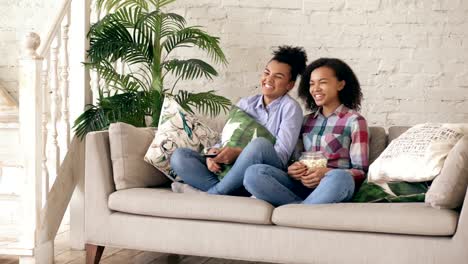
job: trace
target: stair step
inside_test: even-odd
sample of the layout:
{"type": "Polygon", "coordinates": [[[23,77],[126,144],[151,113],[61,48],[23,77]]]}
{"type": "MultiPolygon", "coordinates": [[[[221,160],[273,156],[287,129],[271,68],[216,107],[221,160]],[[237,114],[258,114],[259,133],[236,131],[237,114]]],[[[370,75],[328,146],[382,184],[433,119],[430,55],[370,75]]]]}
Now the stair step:
{"type": "Polygon", "coordinates": [[[21,234],[20,229],[17,225],[18,224],[8,224],[6,225],[0,225],[0,245],[2,245],[2,240],[9,241],[16,241],[17,239],[20,235],[21,234]]]}
{"type": "Polygon", "coordinates": [[[10,123],[12,122],[6,123],[0,122],[0,162],[14,163],[20,159],[20,144],[19,127],[18,123],[10,123]]]}
{"type": "Polygon", "coordinates": [[[12,224],[8,225],[0,225],[0,255],[21,256],[32,256],[33,250],[30,245],[27,245],[23,242],[18,241],[20,236],[21,236],[20,227],[18,224],[12,224]]]}
{"type": "Polygon", "coordinates": [[[9,239],[4,239],[0,238],[0,255],[17,256],[33,256],[34,249],[29,246],[15,240],[9,239]]]}
{"type": "Polygon", "coordinates": [[[19,119],[18,113],[18,109],[15,107],[2,107],[0,104],[0,123],[17,123],[19,119]]]}
{"type": "Polygon", "coordinates": [[[21,192],[21,188],[23,185],[22,181],[23,179],[22,174],[23,176],[23,168],[20,166],[3,162],[0,161],[0,195],[19,195],[21,192]]]}
{"type": "Polygon", "coordinates": [[[19,123],[15,121],[11,122],[10,121],[6,122],[0,122],[0,128],[3,129],[17,129],[18,131],[19,127],[19,123]]]}
{"type": "Polygon", "coordinates": [[[6,195],[2,194],[4,195],[0,195],[0,235],[7,236],[7,237],[16,236],[17,232],[13,229],[11,229],[11,226],[17,224],[21,219],[22,212],[21,201],[20,197],[16,195],[6,195]],[[6,232],[9,235],[5,235],[6,232]],[[10,230],[10,232],[6,231],[10,230]]]}

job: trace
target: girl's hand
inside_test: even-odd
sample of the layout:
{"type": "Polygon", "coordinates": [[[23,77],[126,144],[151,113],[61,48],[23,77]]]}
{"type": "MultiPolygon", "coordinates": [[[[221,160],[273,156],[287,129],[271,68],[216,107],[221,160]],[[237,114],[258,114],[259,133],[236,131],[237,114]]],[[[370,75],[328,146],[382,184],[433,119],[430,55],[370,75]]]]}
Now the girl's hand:
{"type": "Polygon", "coordinates": [[[317,168],[317,169],[307,172],[303,177],[302,175],[301,181],[303,185],[309,188],[314,188],[318,186],[320,182],[323,178],[327,172],[331,170],[330,168],[317,168]]]}
{"type": "Polygon", "coordinates": [[[206,161],[207,166],[208,170],[209,170],[214,173],[216,173],[220,171],[221,170],[221,166],[212,159],[214,158],[207,158],[206,161]]]}
{"type": "Polygon", "coordinates": [[[294,179],[299,180],[307,173],[307,168],[303,163],[299,162],[295,162],[288,167],[288,175],[294,179]]]}
{"type": "Polygon", "coordinates": [[[208,154],[218,154],[220,150],[219,148],[210,148],[207,153],[208,154]]]}
{"type": "Polygon", "coordinates": [[[235,162],[235,161],[242,151],[242,148],[238,147],[223,147],[225,148],[221,148],[217,156],[214,158],[213,159],[214,162],[224,164],[231,164],[235,162]]]}

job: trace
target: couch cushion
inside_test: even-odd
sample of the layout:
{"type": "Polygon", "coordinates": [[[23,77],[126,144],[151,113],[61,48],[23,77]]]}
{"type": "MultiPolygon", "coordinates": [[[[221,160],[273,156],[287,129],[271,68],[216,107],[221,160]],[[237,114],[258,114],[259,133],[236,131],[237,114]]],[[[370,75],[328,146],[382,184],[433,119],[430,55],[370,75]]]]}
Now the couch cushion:
{"type": "Polygon", "coordinates": [[[398,137],[405,132],[411,127],[409,126],[391,126],[393,127],[389,127],[388,132],[388,143],[389,143],[398,137]]]}
{"type": "Polygon", "coordinates": [[[460,139],[454,147],[449,153],[439,176],[435,178],[428,192],[427,191],[425,202],[436,208],[456,208],[462,205],[468,185],[468,136],[465,136],[460,139]]]}
{"type": "Polygon", "coordinates": [[[114,180],[115,184],[117,190],[140,187],[158,186],[167,182],[168,180],[162,173],[152,166],[144,161],[144,156],[154,137],[154,132],[152,128],[138,128],[125,123],[118,122],[110,125],[109,130],[109,138],[114,180]]]}
{"type": "Polygon", "coordinates": [[[454,234],[456,229],[459,214],[455,210],[440,209],[435,209],[423,203],[406,203],[376,204],[346,203],[339,204],[315,205],[287,205],[276,208],[273,213],[272,222],[277,225],[315,229],[371,232],[418,235],[441,236],[450,236],[454,234]]]}
{"type": "Polygon", "coordinates": [[[387,145],[387,136],[384,128],[382,127],[369,127],[369,164],[373,164],[371,163],[376,160],[378,156],[382,153],[387,145]]]}
{"type": "Polygon", "coordinates": [[[115,192],[110,195],[109,200],[109,208],[116,211],[124,212],[134,214],[155,216],[173,218],[224,221],[254,224],[271,224],[271,215],[273,210],[273,206],[263,201],[246,197],[241,197],[201,194],[175,193],[168,189],[159,188],[134,188],[115,192]]]}

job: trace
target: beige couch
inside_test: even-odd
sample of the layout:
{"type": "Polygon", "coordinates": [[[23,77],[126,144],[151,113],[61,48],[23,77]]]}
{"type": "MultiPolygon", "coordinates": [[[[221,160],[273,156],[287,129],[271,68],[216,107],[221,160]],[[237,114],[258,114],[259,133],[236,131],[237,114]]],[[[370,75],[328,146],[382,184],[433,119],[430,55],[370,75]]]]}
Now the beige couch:
{"type": "MultiPolygon", "coordinates": [[[[173,193],[167,188],[138,188],[115,191],[109,145],[109,136],[106,131],[88,134],[86,145],[86,225],[87,263],[98,263],[104,246],[152,251],[235,259],[285,263],[468,263],[468,210],[465,206],[461,211],[432,208],[422,203],[406,204],[365,204],[347,203],[323,205],[288,205],[275,208],[266,202],[252,198],[173,193]]],[[[383,128],[373,127],[371,131],[371,160],[375,159],[385,147],[388,140],[398,135],[406,128],[390,128],[388,137],[383,128]]]]}

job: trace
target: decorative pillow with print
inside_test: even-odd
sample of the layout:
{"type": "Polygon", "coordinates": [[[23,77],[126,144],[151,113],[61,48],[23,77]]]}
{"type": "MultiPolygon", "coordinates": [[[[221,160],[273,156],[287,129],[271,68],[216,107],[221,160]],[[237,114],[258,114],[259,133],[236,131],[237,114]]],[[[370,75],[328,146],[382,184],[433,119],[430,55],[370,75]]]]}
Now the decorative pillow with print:
{"type": "Polygon", "coordinates": [[[176,148],[189,148],[199,152],[206,147],[209,147],[217,143],[219,139],[219,134],[198,120],[198,118],[184,110],[173,98],[166,97],[163,104],[157,131],[153,140],[145,156],[144,160],[157,168],[167,176],[171,175],[170,162],[170,158],[176,148]]]}
{"type": "Polygon", "coordinates": [[[448,154],[453,147],[468,129],[468,124],[448,124],[427,123],[414,126],[394,140],[388,146],[377,159],[369,166],[368,182],[386,182],[395,181],[420,182],[433,180],[440,172],[444,162],[448,154]]]}
{"type": "Polygon", "coordinates": [[[463,135],[468,132],[468,124],[445,124],[425,123],[413,127],[391,142],[378,158],[370,165],[367,181],[361,187],[354,199],[355,202],[377,202],[381,201],[394,202],[423,202],[430,183],[440,173],[447,155],[463,135]]]}
{"type": "MultiPolygon", "coordinates": [[[[247,146],[252,140],[258,137],[262,137],[268,140],[274,144],[276,139],[267,129],[260,124],[252,117],[244,111],[237,106],[233,106],[230,111],[227,121],[223,129],[222,134],[222,147],[239,147],[243,148],[247,146]]],[[[228,173],[232,166],[231,164],[224,164],[222,170],[218,174],[218,178],[221,179],[228,173]]]]}

